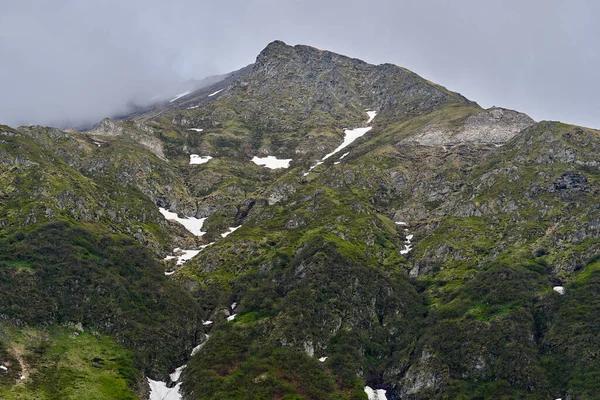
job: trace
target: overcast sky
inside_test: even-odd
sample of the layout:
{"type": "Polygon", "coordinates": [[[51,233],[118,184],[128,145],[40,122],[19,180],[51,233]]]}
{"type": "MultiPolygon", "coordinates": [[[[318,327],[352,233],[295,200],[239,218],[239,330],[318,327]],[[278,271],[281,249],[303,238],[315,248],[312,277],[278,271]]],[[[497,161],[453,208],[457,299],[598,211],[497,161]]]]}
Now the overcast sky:
{"type": "Polygon", "coordinates": [[[222,1],[168,0],[0,0],[0,122],[14,126],[24,124],[59,125],[65,123],[75,125],[96,121],[124,110],[131,100],[140,101],[163,93],[176,82],[232,71],[253,62],[257,54],[272,40],[279,39],[289,44],[306,44],[362,59],[375,64],[388,62],[404,66],[429,79],[461,93],[485,107],[497,105],[525,112],[537,120],[551,119],[600,128],[600,0],[416,0],[412,1],[390,0],[296,0],[232,0],[222,1]]]}

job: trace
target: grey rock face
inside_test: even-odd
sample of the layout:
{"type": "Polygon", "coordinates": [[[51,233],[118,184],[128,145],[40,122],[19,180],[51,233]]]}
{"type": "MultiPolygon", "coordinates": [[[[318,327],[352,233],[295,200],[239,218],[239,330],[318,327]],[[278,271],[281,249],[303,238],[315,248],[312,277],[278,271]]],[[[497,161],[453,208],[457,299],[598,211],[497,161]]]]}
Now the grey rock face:
{"type": "Polygon", "coordinates": [[[470,116],[465,119],[463,127],[457,130],[454,130],[446,126],[427,126],[415,135],[404,140],[404,143],[416,143],[427,146],[431,146],[452,145],[462,143],[478,143],[501,144],[506,142],[524,129],[534,124],[536,122],[525,114],[503,108],[493,107],[470,116]]]}

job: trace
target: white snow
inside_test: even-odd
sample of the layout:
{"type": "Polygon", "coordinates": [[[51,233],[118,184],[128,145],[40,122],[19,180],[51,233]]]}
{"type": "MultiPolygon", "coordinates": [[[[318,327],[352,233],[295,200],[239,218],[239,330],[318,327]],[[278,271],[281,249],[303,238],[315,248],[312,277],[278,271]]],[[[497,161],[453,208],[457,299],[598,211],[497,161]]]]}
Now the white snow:
{"type": "Polygon", "coordinates": [[[176,265],[179,266],[183,265],[183,264],[191,259],[197,255],[201,250],[183,250],[179,248],[175,248],[177,249],[174,249],[174,253],[181,253],[178,257],[178,259],[176,265]]]}
{"type": "MultiPolygon", "coordinates": [[[[411,242],[414,236],[413,234],[410,234],[406,236],[405,245],[404,249],[400,251],[400,255],[405,255],[409,253],[412,249],[413,248],[411,242]]],[[[396,224],[401,225],[406,225],[406,223],[400,222],[396,222],[396,224]]],[[[408,229],[404,229],[405,232],[408,232],[408,229]]]]}
{"type": "Polygon", "coordinates": [[[304,173],[303,176],[305,176],[309,175],[309,174],[313,169],[322,164],[323,164],[323,161],[320,161],[315,164],[315,165],[310,167],[308,172],[304,173]]]}
{"type": "Polygon", "coordinates": [[[368,400],[387,400],[386,394],[386,390],[382,389],[375,389],[375,390],[368,386],[365,386],[364,390],[368,397],[368,400]]]}
{"type": "Polygon", "coordinates": [[[237,304],[237,302],[235,302],[231,304],[231,308],[232,310],[236,308],[237,304]]]}
{"type": "Polygon", "coordinates": [[[197,354],[205,345],[206,344],[209,337],[209,335],[206,335],[206,337],[205,341],[198,345],[199,346],[194,347],[190,355],[191,356],[193,356],[197,354]]]}
{"type": "Polygon", "coordinates": [[[176,382],[178,381],[181,374],[182,370],[186,368],[187,365],[183,365],[183,366],[177,368],[174,372],[170,374],[170,378],[172,382],[176,382]]]}
{"type": "Polygon", "coordinates": [[[150,393],[149,400],[181,400],[182,397],[179,391],[181,383],[177,383],[174,387],[168,389],[167,382],[157,381],[147,378],[150,388],[150,393]]]}
{"type": "Polygon", "coordinates": [[[270,156],[259,158],[261,157],[254,156],[251,161],[258,165],[264,166],[271,169],[288,168],[292,160],[293,159],[278,159],[274,156],[270,156]]]}
{"type": "Polygon", "coordinates": [[[201,229],[206,218],[202,218],[198,219],[193,217],[179,218],[177,214],[160,207],[159,210],[167,220],[173,220],[179,223],[185,227],[189,231],[196,236],[202,236],[207,232],[202,232],[201,229]]]}
{"type": "Polygon", "coordinates": [[[561,295],[564,295],[565,293],[565,288],[562,286],[555,286],[554,285],[553,290],[557,292],[561,295]]]}
{"type": "Polygon", "coordinates": [[[220,89],[216,91],[215,92],[208,95],[208,97],[211,97],[217,94],[223,90],[225,89],[220,89]]]}
{"type": "Polygon", "coordinates": [[[169,276],[175,273],[175,271],[165,271],[165,273],[163,273],[167,276],[169,276]]]}
{"type": "Polygon", "coordinates": [[[369,118],[367,122],[367,124],[370,124],[375,117],[376,117],[377,113],[376,111],[367,111],[369,118]]]}
{"type": "Polygon", "coordinates": [[[347,156],[349,153],[350,152],[347,152],[345,153],[339,158],[340,160],[347,156]]]}
{"type": "Polygon", "coordinates": [[[2,365],[0,365],[0,369],[4,370],[5,371],[9,370],[8,369],[6,366],[2,365]]]}
{"type": "Polygon", "coordinates": [[[196,154],[191,154],[190,157],[190,165],[197,165],[206,163],[214,157],[208,156],[200,156],[196,154]]]}
{"type": "Polygon", "coordinates": [[[206,321],[203,321],[203,325],[206,326],[210,325],[214,322],[210,320],[206,321]]]}
{"type": "Polygon", "coordinates": [[[187,91],[182,93],[181,93],[177,95],[172,100],[171,98],[170,102],[173,102],[191,93],[191,91],[187,91]]]}
{"type": "Polygon", "coordinates": [[[340,164],[340,161],[336,161],[335,163],[334,161],[334,165],[340,164]]]}
{"type": "Polygon", "coordinates": [[[232,314],[231,316],[227,317],[227,321],[232,321],[236,318],[237,314],[232,314]]]}
{"type": "Polygon", "coordinates": [[[240,226],[234,227],[230,227],[228,232],[223,233],[220,235],[224,238],[226,237],[241,227],[241,224],[240,226]]]}
{"type": "Polygon", "coordinates": [[[325,356],[326,357],[323,357],[319,358],[319,361],[322,362],[324,362],[329,358],[325,356]]]}
{"type": "Polygon", "coordinates": [[[341,145],[337,147],[334,151],[326,155],[323,159],[323,161],[345,148],[372,129],[372,127],[365,127],[361,128],[358,128],[350,130],[345,130],[344,133],[345,135],[344,140],[341,145]]]}
{"type": "Polygon", "coordinates": [[[20,378],[20,380],[22,380],[26,379],[26,378],[23,374],[20,378]]]}
{"type": "Polygon", "coordinates": [[[403,226],[405,226],[408,224],[405,222],[395,222],[395,224],[403,226]]]}
{"type": "MultiPolygon", "coordinates": [[[[205,245],[201,245],[199,250],[183,250],[179,248],[175,248],[172,253],[179,254],[176,256],[168,256],[163,260],[177,259],[176,266],[180,266],[194,257],[201,251],[208,247],[216,242],[212,242],[205,245]]],[[[169,271],[164,273],[166,276],[171,275],[176,271],[169,271]]]]}
{"type": "Polygon", "coordinates": [[[194,109],[199,107],[197,104],[196,106],[192,106],[187,108],[188,109],[194,109]]]}
{"type": "Polygon", "coordinates": [[[201,128],[190,128],[186,130],[188,130],[197,132],[201,132],[204,130],[201,128]]]}

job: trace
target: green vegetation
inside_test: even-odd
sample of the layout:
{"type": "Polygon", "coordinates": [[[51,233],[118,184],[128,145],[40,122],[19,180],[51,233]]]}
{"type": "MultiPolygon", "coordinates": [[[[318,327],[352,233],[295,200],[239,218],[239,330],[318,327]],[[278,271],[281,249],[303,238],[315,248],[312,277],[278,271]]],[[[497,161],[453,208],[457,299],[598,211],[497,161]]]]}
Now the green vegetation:
{"type": "Polygon", "coordinates": [[[40,399],[44,400],[59,399],[137,399],[136,391],[141,376],[133,366],[132,352],[108,338],[95,332],[91,333],[83,332],[75,326],[52,326],[45,329],[19,328],[2,323],[0,330],[2,337],[0,344],[0,360],[9,365],[8,370],[0,373],[0,396],[4,399],[40,399]]]}

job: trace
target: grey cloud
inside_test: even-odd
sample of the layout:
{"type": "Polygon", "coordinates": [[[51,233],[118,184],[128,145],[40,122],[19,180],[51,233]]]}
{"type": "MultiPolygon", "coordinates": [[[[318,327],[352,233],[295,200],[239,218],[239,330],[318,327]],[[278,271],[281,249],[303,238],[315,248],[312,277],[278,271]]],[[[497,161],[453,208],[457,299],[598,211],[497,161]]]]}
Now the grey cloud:
{"type": "Polygon", "coordinates": [[[107,0],[103,1],[66,0],[49,2],[44,0],[0,0],[0,122],[12,125],[35,123],[53,125],[66,123],[77,124],[94,121],[123,111],[131,101],[142,102],[171,89],[179,82],[231,71],[252,62],[260,50],[270,41],[280,39],[289,44],[307,44],[377,63],[389,62],[406,67],[429,79],[461,93],[485,106],[495,105],[518,109],[537,119],[553,119],[600,128],[599,101],[600,77],[597,72],[599,27],[593,20],[599,15],[600,5],[596,1],[522,0],[489,1],[473,0],[374,1],[334,0],[276,1],[272,0],[210,1],[107,0]]]}

